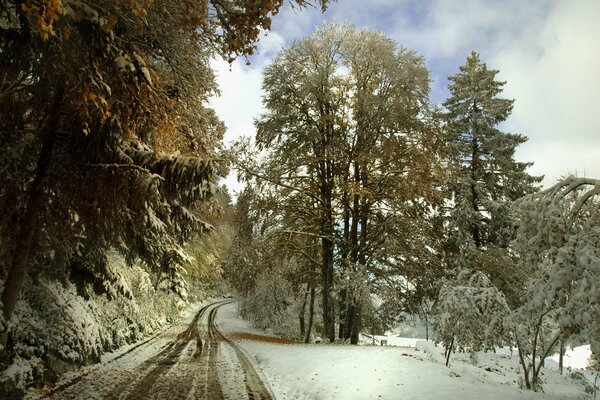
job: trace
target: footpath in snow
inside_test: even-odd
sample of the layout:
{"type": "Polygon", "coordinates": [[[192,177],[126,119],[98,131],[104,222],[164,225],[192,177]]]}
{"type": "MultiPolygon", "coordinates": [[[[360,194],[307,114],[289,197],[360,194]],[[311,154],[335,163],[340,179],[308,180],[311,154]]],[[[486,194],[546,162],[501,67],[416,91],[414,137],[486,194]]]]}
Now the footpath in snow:
{"type": "MultiPolygon", "coordinates": [[[[272,338],[254,329],[237,315],[237,305],[233,303],[220,308],[216,323],[226,336],[235,338],[256,362],[263,376],[270,384],[277,399],[404,399],[459,399],[463,400],[476,399],[578,399],[593,398],[593,394],[585,393],[586,385],[591,386],[582,378],[583,374],[567,371],[561,376],[555,369],[549,368],[543,372],[544,393],[537,393],[519,388],[517,383],[520,372],[517,357],[507,352],[481,354],[475,366],[470,363],[468,355],[457,353],[452,355],[450,368],[444,366],[443,348],[436,347],[430,342],[418,342],[416,347],[334,345],[324,344],[293,344],[277,343],[272,338]]],[[[550,359],[547,364],[555,365],[550,359]]],[[[403,340],[408,344],[412,340],[403,340]]]]}

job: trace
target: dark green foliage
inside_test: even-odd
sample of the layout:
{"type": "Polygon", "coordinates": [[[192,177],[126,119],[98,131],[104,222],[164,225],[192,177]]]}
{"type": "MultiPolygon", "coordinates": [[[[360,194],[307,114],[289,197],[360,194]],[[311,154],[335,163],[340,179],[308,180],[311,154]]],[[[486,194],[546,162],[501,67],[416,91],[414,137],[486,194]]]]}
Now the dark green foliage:
{"type": "Polygon", "coordinates": [[[449,78],[452,82],[449,88],[451,96],[444,104],[447,111],[446,117],[450,143],[454,152],[455,169],[451,181],[451,190],[454,206],[450,214],[450,237],[453,248],[457,250],[472,245],[479,249],[492,245],[506,248],[513,237],[512,226],[509,215],[510,202],[535,190],[534,184],[540,181],[541,177],[530,176],[525,170],[532,164],[515,161],[514,156],[517,147],[528,139],[520,134],[505,133],[498,129],[498,125],[507,119],[511,113],[514,101],[500,97],[504,83],[496,80],[497,70],[488,70],[486,65],[480,61],[478,53],[473,52],[467,59],[467,63],[460,67],[460,73],[449,78]]]}

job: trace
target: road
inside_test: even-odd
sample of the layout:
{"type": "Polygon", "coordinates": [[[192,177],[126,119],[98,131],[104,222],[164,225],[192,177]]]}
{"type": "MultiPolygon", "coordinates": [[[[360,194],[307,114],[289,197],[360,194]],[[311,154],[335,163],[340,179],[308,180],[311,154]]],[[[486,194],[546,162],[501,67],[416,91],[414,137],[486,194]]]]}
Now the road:
{"type": "MultiPolygon", "coordinates": [[[[43,398],[60,399],[125,399],[129,400],[156,399],[206,399],[210,400],[225,399],[269,400],[273,398],[270,388],[261,378],[251,359],[236,342],[226,337],[219,329],[215,321],[219,308],[234,300],[221,300],[201,307],[191,319],[174,325],[160,334],[130,349],[126,352],[106,363],[93,368],[68,382],[41,394],[43,398]]],[[[30,398],[38,397],[39,393],[30,398]]]]}

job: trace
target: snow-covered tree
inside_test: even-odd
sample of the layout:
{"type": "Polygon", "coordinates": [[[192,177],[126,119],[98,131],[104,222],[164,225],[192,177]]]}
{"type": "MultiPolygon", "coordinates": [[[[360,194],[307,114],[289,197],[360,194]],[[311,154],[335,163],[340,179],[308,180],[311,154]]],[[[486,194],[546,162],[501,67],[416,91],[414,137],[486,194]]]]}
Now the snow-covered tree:
{"type": "Polygon", "coordinates": [[[600,279],[600,181],[596,179],[569,177],[546,190],[524,196],[513,203],[512,210],[516,228],[516,237],[511,246],[509,256],[498,247],[484,252],[472,252],[467,264],[480,266],[480,271],[465,270],[441,289],[436,307],[436,328],[438,337],[448,348],[455,344],[475,350],[509,341],[517,346],[523,374],[524,387],[539,391],[542,386],[540,372],[547,356],[558,349],[558,344],[574,337],[590,341],[593,353],[597,353],[600,342],[600,279]],[[490,271],[495,266],[503,266],[496,274],[497,281],[490,280],[482,271],[490,271]]]}
{"type": "Polygon", "coordinates": [[[490,281],[484,273],[477,271],[463,270],[458,274],[457,278],[446,284],[441,288],[438,301],[435,307],[435,328],[437,340],[441,341],[446,349],[446,365],[448,365],[450,356],[455,347],[466,349],[473,355],[478,351],[492,349],[497,345],[502,344],[503,339],[507,338],[509,333],[505,325],[505,319],[510,310],[504,296],[490,281]]]}
{"type": "Polygon", "coordinates": [[[443,104],[447,111],[447,127],[450,143],[455,153],[456,166],[451,185],[453,208],[450,214],[450,238],[455,249],[473,246],[478,249],[490,246],[506,247],[512,239],[512,224],[510,219],[509,206],[510,202],[534,190],[534,185],[541,178],[530,176],[525,169],[532,164],[515,161],[514,155],[516,148],[528,139],[523,135],[503,132],[497,126],[506,120],[512,111],[514,100],[500,98],[505,82],[496,80],[497,70],[489,70],[476,52],[472,52],[467,59],[466,64],[460,67],[460,73],[448,78],[452,81],[449,87],[451,97],[443,104]]]}
{"type": "MultiPolygon", "coordinates": [[[[75,249],[83,243],[87,256],[101,255],[101,248],[116,247],[130,258],[141,257],[156,274],[173,264],[162,258],[173,259],[183,239],[205,226],[193,213],[192,206],[212,192],[214,179],[224,172],[215,161],[224,127],[207,104],[207,99],[217,90],[209,60],[214,54],[229,58],[252,53],[261,29],[268,29],[282,2],[263,1],[98,1],[93,4],[77,0],[12,1],[4,0],[0,2],[0,45],[2,49],[0,77],[0,128],[2,155],[0,203],[3,209],[2,229],[12,233],[5,236],[11,260],[5,267],[6,277],[2,298],[5,319],[10,320],[27,271],[31,265],[67,265],[76,253],[75,249]]],[[[296,4],[303,7],[309,2],[298,0],[296,4]]],[[[325,8],[327,0],[318,2],[325,8]]]]}
{"type": "MultiPolygon", "coordinates": [[[[335,308],[340,307],[340,338],[356,343],[360,329],[362,293],[361,285],[356,285],[353,276],[372,277],[379,263],[390,262],[392,255],[385,253],[383,243],[394,233],[398,238],[406,234],[407,220],[423,218],[438,197],[439,149],[437,126],[427,98],[429,87],[428,72],[421,58],[412,51],[401,47],[378,32],[356,29],[352,26],[330,24],[318,28],[312,35],[292,45],[279,54],[265,70],[264,86],[266,111],[257,121],[257,145],[267,153],[266,162],[251,174],[304,197],[302,210],[305,214],[296,213],[297,218],[308,218],[312,234],[320,238],[322,250],[320,255],[323,315],[326,335],[331,341],[335,340],[335,308]],[[339,292],[339,306],[332,297],[339,292]]],[[[286,196],[282,198],[298,203],[298,197],[286,196]]],[[[281,200],[279,206],[284,209],[290,205],[281,200]]]]}
{"type": "Polygon", "coordinates": [[[520,268],[526,270],[529,277],[523,303],[512,315],[516,338],[520,353],[527,388],[540,388],[539,373],[544,359],[560,340],[565,340],[576,333],[591,342],[593,351],[597,354],[600,346],[600,181],[596,179],[570,177],[541,192],[528,195],[516,202],[517,237],[513,246],[519,257],[520,268]],[[530,363],[526,361],[526,357],[532,358],[530,363]]]}

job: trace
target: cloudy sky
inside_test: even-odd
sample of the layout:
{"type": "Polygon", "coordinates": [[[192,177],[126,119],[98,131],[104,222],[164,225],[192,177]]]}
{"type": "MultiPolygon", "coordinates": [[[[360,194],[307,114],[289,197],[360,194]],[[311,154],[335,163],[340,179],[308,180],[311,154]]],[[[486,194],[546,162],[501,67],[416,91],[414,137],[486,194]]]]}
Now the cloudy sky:
{"type": "MultiPolygon", "coordinates": [[[[294,10],[287,6],[274,19],[271,32],[260,40],[257,55],[252,58],[249,67],[241,59],[231,66],[221,61],[214,62],[223,95],[212,102],[228,128],[226,143],[241,135],[253,136],[253,120],[261,111],[261,72],[279,49],[311,33],[316,26],[329,21],[348,22],[358,27],[365,27],[381,31],[405,47],[412,48],[425,57],[432,79],[431,100],[440,105],[448,96],[448,75],[455,75],[471,50],[476,50],[489,68],[499,70],[498,79],[506,81],[504,97],[516,99],[512,115],[503,127],[508,131],[526,135],[530,140],[519,148],[516,157],[518,161],[533,161],[530,174],[546,176],[542,184],[547,187],[561,177],[570,174],[600,179],[600,22],[600,1],[596,0],[374,0],[340,0],[331,4],[324,15],[316,9],[294,10]]],[[[235,190],[239,188],[232,176],[226,184],[235,190]]]]}

